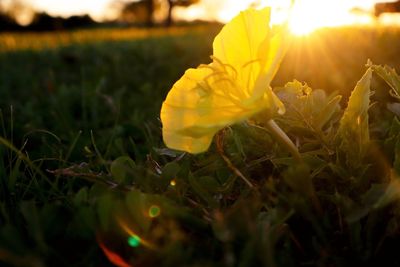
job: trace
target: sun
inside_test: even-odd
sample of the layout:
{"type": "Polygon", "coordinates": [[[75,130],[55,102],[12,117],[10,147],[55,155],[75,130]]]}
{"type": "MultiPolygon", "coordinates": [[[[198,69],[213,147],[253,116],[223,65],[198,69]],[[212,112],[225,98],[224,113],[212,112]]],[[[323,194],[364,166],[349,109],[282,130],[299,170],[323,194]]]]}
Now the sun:
{"type": "Polygon", "coordinates": [[[296,0],[289,13],[289,26],[292,33],[296,35],[306,35],[320,28],[327,27],[335,27],[353,23],[353,18],[350,12],[352,6],[349,5],[349,1],[343,1],[339,0],[333,1],[309,0],[296,0]]]}
{"type": "Polygon", "coordinates": [[[231,20],[236,14],[250,6],[257,8],[262,8],[269,5],[272,9],[272,24],[279,24],[288,21],[291,32],[295,35],[303,36],[307,35],[320,28],[360,24],[366,25],[375,22],[372,16],[373,4],[378,0],[279,0],[206,0],[202,0],[197,3],[186,8],[176,8],[174,14],[177,19],[186,20],[193,20],[198,19],[209,20],[213,20],[225,23],[231,20]],[[357,14],[351,11],[356,7],[365,11],[363,14],[357,14]]]}
{"type": "Polygon", "coordinates": [[[292,33],[296,35],[307,35],[315,30],[320,27],[321,21],[318,20],[316,12],[319,12],[317,7],[315,1],[309,1],[303,0],[305,1],[296,1],[294,5],[290,11],[289,23],[289,27],[292,33]]]}

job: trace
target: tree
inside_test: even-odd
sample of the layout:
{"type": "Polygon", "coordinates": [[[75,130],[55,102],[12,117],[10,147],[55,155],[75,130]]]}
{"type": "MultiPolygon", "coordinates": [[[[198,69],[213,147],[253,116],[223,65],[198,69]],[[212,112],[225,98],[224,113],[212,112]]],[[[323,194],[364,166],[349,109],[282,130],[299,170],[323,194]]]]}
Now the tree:
{"type": "Polygon", "coordinates": [[[156,6],[154,0],[142,0],[138,1],[134,1],[128,2],[120,1],[119,4],[122,5],[120,17],[124,22],[144,24],[148,26],[153,26],[154,23],[153,18],[156,6]]]}
{"type": "Polygon", "coordinates": [[[10,13],[10,9],[11,3],[0,0],[0,31],[12,31],[21,30],[22,27],[18,24],[15,18],[11,12],[10,13]]]}
{"type": "Polygon", "coordinates": [[[172,12],[173,8],[176,6],[180,6],[187,7],[200,1],[198,0],[167,0],[168,4],[168,11],[166,21],[166,25],[169,26],[173,23],[172,12]]]}
{"type": "Polygon", "coordinates": [[[374,15],[377,17],[384,13],[396,13],[400,12],[400,1],[397,1],[393,2],[386,2],[376,3],[374,6],[374,15]]]}
{"type": "Polygon", "coordinates": [[[1,10],[8,16],[21,25],[25,25],[25,26],[31,23],[34,17],[35,13],[35,12],[32,6],[25,0],[15,0],[11,1],[5,2],[0,3],[0,7],[4,10],[1,10]]]}
{"type": "Polygon", "coordinates": [[[174,7],[179,6],[186,7],[191,5],[200,1],[201,0],[138,0],[134,1],[120,0],[116,0],[113,4],[117,6],[119,5],[121,10],[120,15],[121,20],[126,22],[146,24],[144,25],[150,26],[154,25],[154,16],[155,12],[160,10],[162,7],[166,6],[166,14],[165,25],[169,26],[173,23],[172,12],[174,7]]]}

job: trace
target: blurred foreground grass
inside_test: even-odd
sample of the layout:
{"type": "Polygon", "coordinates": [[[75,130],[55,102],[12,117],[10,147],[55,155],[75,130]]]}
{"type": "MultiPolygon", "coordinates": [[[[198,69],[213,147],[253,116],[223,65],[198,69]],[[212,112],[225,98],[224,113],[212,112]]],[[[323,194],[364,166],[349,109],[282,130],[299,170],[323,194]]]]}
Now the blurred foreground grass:
{"type": "MultiPolygon", "coordinates": [[[[39,138],[34,132],[45,129],[60,138],[52,141],[71,142],[81,130],[83,136],[89,137],[90,130],[100,137],[100,141],[108,150],[117,148],[106,143],[118,137],[125,141],[132,135],[140,140],[140,146],[144,141],[143,131],[147,131],[144,126],[150,121],[155,129],[160,126],[157,121],[162,100],[173,84],[187,68],[209,61],[213,38],[221,27],[217,25],[204,26],[148,29],[100,29],[53,33],[32,33],[28,34],[4,33],[0,35],[0,106],[5,124],[15,123],[11,126],[6,124],[4,136],[22,145],[28,133],[31,139],[39,138]]],[[[305,82],[313,88],[320,88],[330,92],[336,91],[347,97],[363,71],[362,66],[370,59],[377,64],[387,64],[395,68],[400,67],[400,46],[396,45],[400,38],[400,30],[396,28],[355,28],[324,29],[311,35],[295,39],[273,83],[280,86],[294,79],[305,82]]],[[[48,150],[35,141],[26,144],[39,147],[31,152],[39,154],[40,149],[48,150]]],[[[76,156],[80,155],[82,151],[77,151],[76,156]]],[[[46,152],[46,157],[51,156],[46,152]]],[[[59,153],[57,147],[55,153],[59,153]]]]}
{"type": "Polygon", "coordinates": [[[0,33],[0,52],[7,52],[27,50],[42,50],[58,48],[73,45],[90,44],[102,42],[115,42],[170,36],[180,36],[185,35],[191,32],[195,34],[200,34],[203,32],[209,32],[212,27],[205,25],[200,25],[196,26],[165,27],[147,28],[134,28],[130,27],[122,28],[96,28],[84,30],[65,31],[34,33],[21,33],[11,32],[0,33]]]}
{"type": "MultiPolygon", "coordinates": [[[[274,181],[265,182],[256,178],[282,171],[277,166],[286,160],[273,161],[266,151],[275,151],[269,137],[261,134],[257,129],[250,130],[238,126],[233,133],[228,130],[227,137],[236,147],[227,151],[248,173],[266,196],[252,196],[246,188],[233,186],[231,171],[215,151],[199,157],[180,155],[163,148],[158,117],[162,101],[173,84],[186,69],[208,61],[213,39],[221,26],[200,26],[166,29],[102,29],[60,33],[28,34],[0,34],[0,136],[4,138],[0,147],[0,265],[11,266],[110,266],[97,244],[103,244],[120,251],[122,255],[139,256],[134,266],[156,266],[161,262],[166,266],[186,265],[197,266],[204,261],[204,266],[251,266],[259,262],[257,253],[263,256],[262,264],[274,263],[274,244],[283,250],[276,253],[280,266],[296,266],[296,256],[305,263],[312,258],[308,252],[325,248],[320,227],[335,228],[338,222],[327,215],[318,226],[314,220],[309,226],[295,216],[293,224],[300,222],[292,231],[302,235],[294,237],[286,224],[276,226],[271,214],[284,221],[293,215],[293,209],[286,214],[274,206],[278,201],[274,181]],[[120,220],[128,221],[165,248],[154,255],[143,247],[134,252],[128,250],[117,237],[121,236],[121,227],[110,222],[112,216],[119,216],[120,220]],[[275,227],[266,241],[246,234],[257,232],[252,220],[257,217],[265,224],[257,227],[275,227]],[[163,207],[161,222],[151,221],[145,215],[149,202],[163,207]],[[316,228],[317,238],[303,245],[296,242],[310,239],[307,234],[315,238],[312,227],[316,228]],[[284,242],[273,244],[281,236],[287,236],[284,242]],[[170,181],[179,182],[176,188],[170,185],[170,181]],[[213,232],[219,241],[210,238],[213,232]],[[225,187],[215,186],[217,180],[225,187]],[[284,254],[294,249],[290,257],[284,254]],[[254,249],[268,248],[267,252],[254,249]]],[[[312,35],[295,39],[273,84],[279,87],[294,79],[305,82],[314,89],[320,88],[344,95],[343,104],[364,71],[368,59],[400,69],[400,30],[393,28],[342,28],[319,31],[312,35]]],[[[352,246],[339,251],[346,260],[352,252],[360,252],[354,258],[355,263],[365,262],[371,254],[373,230],[362,245],[361,224],[351,224],[349,234],[335,233],[334,244],[341,248],[348,238],[352,246]]],[[[298,196],[291,196],[282,207],[293,204],[298,196]]],[[[373,88],[385,87],[378,80],[374,80],[373,88]]],[[[384,191],[375,187],[370,196],[384,191]]],[[[330,181],[318,180],[321,188],[330,181]]],[[[336,194],[337,202],[348,201],[336,194]]],[[[320,259],[330,258],[322,250],[320,259]]],[[[333,266],[321,260],[320,266],[333,266]]],[[[336,207],[328,206],[328,212],[336,207]]],[[[292,172],[304,173],[303,169],[292,172]]],[[[335,259],[337,264],[343,259],[335,259]]],[[[337,169],[342,175],[345,171],[337,169]]],[[[360,214],[367,211],[357,210],[360,214]]]]}
{"type": "MultiPolygon", "coordinates": [[[[16,42],[14,51],[0,53],[0,89],[2,93],[0,104],[5,120],[9,123],[12,109],[15,122],[13,134],[19,136],[13,140],[21,140],[22,136],[38,129],[45,129],[57,135],[61,141],[70,142],[82,130],[84,135],[89,135],[89,131],[93,130],[95,135],[101,136],[103,141],[113,137],[135,135],[143,144],[146,121],[156,122],[162,100],[172,84],[181,74],[184,69],[197,64],[207,57],[210,51],[209,45],[213,37],[214,30],[202,27],[193,28],[159,29],[150,30],[140,29],[82,31],[69,33],[13,35],[0,37],[0,43],[14,35],[16,42]],[[68,39],[66,47],[64,44],[63,39],[68,39]],[[54,46],[58,48],[48,49],[54,46]],[[27,49],[32,47],[36,50],[27,49]]],[[[39,142],[32,142],[40,148],[39,142]]],[[[36,138],[34,133],[30,138],[36,138]]]]}

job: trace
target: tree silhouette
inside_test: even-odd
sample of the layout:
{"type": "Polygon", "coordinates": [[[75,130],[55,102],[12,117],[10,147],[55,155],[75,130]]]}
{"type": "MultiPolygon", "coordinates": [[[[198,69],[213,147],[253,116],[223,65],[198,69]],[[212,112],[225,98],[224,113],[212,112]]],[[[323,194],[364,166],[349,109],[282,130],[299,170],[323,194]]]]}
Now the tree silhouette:
{"type": "Polygon", "coordinates": [[[14,0],[6,2],[0,0],[0,8],[3,14],[5,14],[13,20],[17,22],[18,24],[25,25],[29,24],[32,20],[34,16],[35,12],[34,10],[27,0],[14,0]]]}
{"type": "Polygon", "coordinates": [[[6,7],[4,1],[0,0],[0,31],[10,31],[19,30],[21,27],[16,21],[15,19],[10,13],[6,7]]]}
{"type": "Polygon", "coordinates": [[[167,0],[168,4],[168,10],[166,22],[166,25],[169,26],[172,24],[173,20],[172,15],[172,11],[175,6],[180,6],[187,7],[200,1],[198,0],[167,0]]]}
{"type": "Polygon", "coordinates": [[[132,2],[119,1],[119,3],[122,7],[120,16],[122,20],[126,22],[144,24],[148,26],[152,26],[154,24],[153,17],[155,10],[155,4],[154,0],[141,0],[139,1],[130,1],[132,2]]]}
{"type": "Polygon", "coordinates": [[[116,4],[121,6],[121,13],[120,17],[123,21],[136,23],[143,24],[150,26],[154,25],[154,16],[155,12],[159,10],[163,6],[167,6],[166,14],[165,25],[170,26],[173,22],[172,14],[173,8],[177,6],[181,6],[186,7],[191,5],[200,1],[201,0],[144,0],[132,1],[116,0],[116,4]]]}
{"type": "Polygon", "coordinates": [[[379,17],[381,14],[386,13],[396,13],[400,12],[400,1],[397,1],[393,2],[384,2],[376,3],[374,7],[374,13],[376,17],[379,17]]]}

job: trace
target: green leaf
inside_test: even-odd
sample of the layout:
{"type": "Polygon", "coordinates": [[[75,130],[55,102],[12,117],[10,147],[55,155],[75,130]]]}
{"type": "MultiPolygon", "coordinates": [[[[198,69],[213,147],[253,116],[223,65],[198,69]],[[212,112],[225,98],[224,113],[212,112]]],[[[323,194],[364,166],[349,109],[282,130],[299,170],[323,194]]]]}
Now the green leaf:
{"type": "Polygon", "coordinates": [[[88,188],[86,187],[82,187],[76,194],[73,199],[73,203],[77,206],[79,206],[86,202],[87,202],[88,198],[88,188]]]}
{"type": "Polygon", "coordinates": [[[71,237],[82,238],[93,238],[93,232],[97,224],[96,216],[95,211],[93,207],[87,206],[81,206],[74,211],[74,216],[72,222],[68,226],[66,230],[66,235],[71,237]]]}
{"type": "Polygon", "coordinates": [[[158,155],[163,156],[168,156],[174,158],[176,158],[182,155],[183,153],[179,151],[174,150],[167,148],[153,148],[153,149],[158,155]]]}
{"type": "Polygon", "coordinates": [[[359,82],[358,82],[349,99],[347,107],[340,121],[338,132],[339,141],[340,143],[339,148],[345,155],[347,165],[357,169],[361,164],[363,158],[367,152],[370,139],[369,134],[368,111],[370,104],[370,94],[371,96],[370,86],[372,74],[371,68],[369,68],[359,82]]]}
{"type": "Polygon", "coordinates": [[[198,181],[196,177],[193,177],[193,175],[189,174],[189,183],[195,193],[206,202],[209,206],[214,208],[218,207],[218,203],[213,197],[204,185],[198,181]]]}
{"type": "Polygon", "coordinates": [[[362,198],[362,202],[365,206],[370,207],[374,206],[376,203],[386,191],[388,185],[386,184],[372,184],[370,188],[366,193],[362,195],[361,200],[362,198]]]}
{"type": "Polygon", "coordinates": [[[384,142],[384,147],[385,151],[389,156],[390,154],[389,159],[392,160],[393,158],[393,167],[399,176],[400,174],[400,122],[397,117],[394,117],[387,137],[385,141],[384,142]]]}
{"type": "Polygon", "coordinates": [[[389,66],[371,65],[371,67],[392,89],[391,93],[392,95],[400,100],[400,76],[396,73],[395,69],[389,67],[389,66]]]}
{"type": "MultiPolygon", "coordinates": [[[[8,223],[6,224],[1,226],[0,229],[0,246],[3,250],[3,248],[7,248],[7,250],[17,253],[22,256],[28,249],[33,249],[28,247],[29,245],[24,242],[24,238],[23,238],[21,230],[17,228],[19,226],[12,224],[8,223]]],[[[2,263],[1,260],[0,263],[2,263]]]]}
{"type": "Polygon", "coordinates": [[[398,117],[400,118],[400,103],[388,103],[387,105],[387,109],[391,111],[393,113],[398,117]]]}
{"type": "Polygon", "coordinates": [[[123,183],[126,179],[129,174],[132,173],[132,169],[135,167],[135,163],[131,158],[126,156],[122,156],[113,161],[111,165],[111,173],[117,183],[123,183]]]}
{"type": "Polygon", "coordinates": [[[293,164],[287,169],[283,175],[284,180],[295,192],[300,193],[300,194],[305,196],[312,197],[314,194],[314,189],[310,175],[310,169],[308,165],[306,164],[293,164]]]}
{"type": "MultiPolygon", "coordinates": [[[[334,123],[328,124],[340,110],[340,106],[341,96],[337,95],[334,93],[329,96],[327,96],[326,92],[320,89],[314,90],[305,84],[303,84],[295,80],[286,84],[285,87],[277,88],[276,93],[285,105],[286,111],[284,118],[280,121],[289,129],[291,133],[300,136],[308,136],[310,135],[319,136],[320,139],[324,139],[324,135],[322,130],[324,126],[333,124],[334,123]]],[[[308,145],[313,148],[309,150],[314,150],[315,146],[319,146],[318,142],[310,142],[308,145]]],[[[303,147],[304,152],[305,147],[303,147]]]]}
{"type": "Polygon", "coordinates": [[[149,208],[150,208],[151,204],[148,203],[147,195],[139,191],[135,190],[136,191],[129,192],[126,197],[125,202],[127,206],[131,216],[134,222],[139,229],[138,230],[145,232],[147,232],[150,226],[151,221],[150,220],[147,214],[149,208]]]}
{"type": "Polygon", "coordinates": [[[400,181],[398,178],[394,177],[387,187],[384,193],[383,194],[376,202],[373,206],[374,209],[380,209],[385,207],[400,198],[400,181]]]}
{"type": "Polygon", "coordinates": [[[113,201],[113,198],[111,194],[105,194],[101,196],[100,196],[97,201],[97,211],[100,224],[100,225],[104,230],[108,230],[109,225],[112,211],[114,205],[116,205],[116,201],[113,201]]]}
{"type": "Polygon", "coordinates": [[[31,236],[35,241],[37,246],[39,247],[41,251],[46,252],[48,249],[47,245],[46,245],[42,227],[39,217],[39,214],[36,205],[33,201],[25,201],[27,202],[22,202],[20,205],[20,210],[26,222],[28,231],[31,236]]]}
{"type": "Polygon", "coordinates": [[[393,165],[394,169],[399,177],[400,175],[400,135],[399,133],[395,147],[395,156],[393,165]]]}
{"type": "Polygon", "coordinates": [[[165,186],[170,185],[168,184],[172,181],[171,180],[175,179],[177,175],[181,169],[181,167],[178,163],[174,162],[169,162],[171,163],[167,163],[162,169],[161,178],[161,184],[165,186]]]}
{"type": "Polygon", "coordinates": [[[22,162],[22,159],[21,158],[17,158],[15,163],[12,169],[11,169],[8,181],[8,186],[10,191],[14,190],[15,189],[15,185],[19,176],[20,175],[21,175],[20,171],[20,167],[22,162]]]}
{"type": "Polygon", "coordinates": [[[389,131],[389,137],[394,137],[396,138],[400,133],[400,122],[398,118],[396,116],[393,120],[391,127],[389,131]]]}
{"type": "Polygon", "coordinates": [[[216,179],[217,178],[215,178],[211,176],[204,176],[197,178],[200,185],[206,190],[213,193],[216,193],[220,191],[220,185],[216,179]]]}
{"type": "Polygon", "coordinates": [[[314,120],[314,124],[318,129],[322,129],[325,124],[330,120],[337,110],[341,109],[340,108],[339,104],[343,96],[337,95],[327,103],[324,107],[315,118],[314,120]]]}

